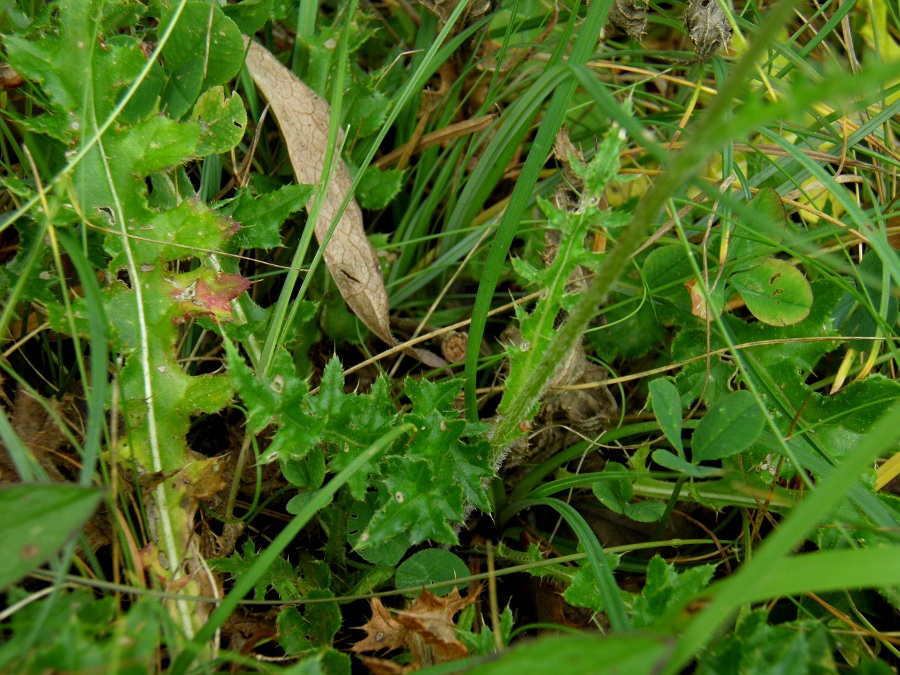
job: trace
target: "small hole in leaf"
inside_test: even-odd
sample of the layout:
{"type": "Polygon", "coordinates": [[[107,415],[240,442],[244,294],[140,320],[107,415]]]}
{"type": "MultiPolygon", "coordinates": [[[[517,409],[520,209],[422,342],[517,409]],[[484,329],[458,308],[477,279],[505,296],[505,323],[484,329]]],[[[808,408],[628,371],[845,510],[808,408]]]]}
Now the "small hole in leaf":
{"type": "Polygon", "coordinates": [[[122,283],[129,288],[133,287],[131,283],[130,277],[127,271],[123,270],[119,270],[116,275],[116,279],[122,283]]]}

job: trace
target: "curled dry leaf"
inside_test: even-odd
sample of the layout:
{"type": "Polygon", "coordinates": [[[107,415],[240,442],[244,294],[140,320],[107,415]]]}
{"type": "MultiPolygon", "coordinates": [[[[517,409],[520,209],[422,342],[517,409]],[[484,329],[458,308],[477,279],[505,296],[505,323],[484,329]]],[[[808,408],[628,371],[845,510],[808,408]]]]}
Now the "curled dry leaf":
{"type": "Polygon", "coordinates": [[[684,19],[685,25],[698,57],[702,61],[708,60],[721,48],[727,47],[731,39],[732,31],[724,10],[717,0],[689,0],[686,10],[684,19]]]}
{"type": "Polygon", "coordinates": [[[697,284],[696,280],[692,279],[684,283],[690,295],[692,306],[692,314],[705,321],[712,321],[718,316],[718,312],[708,303],[702,290],[697,284]]]}
{"type": "MultiPolygon", "coordinates": [[[[267,100],[281,130],[297,182],[301,184],[316,185],[321,180],[327,151],[330,111],[329,104],[302,82],[261,45],[250,41],[245,63],[254,81],[267,100]]],[[[398,344],[390,333],[388,298],[377,254],[365,234],[361,209],[353,198],[344,211],[322,256],[341,294],[351,309],[373,333],[390,345],[398,344]]],[[[336,156],[334,169],[315,226],[315,234],[321,245],[352,184],[348,169],[340,158],[336,156]]],[[[439,357],[423,350],[408,350],[410,354],[432,367],[447,365],[439,357]]]]}
{"type": "MultiPolygon", "coordinates": [[[[463,598],[455,587],[447,596],[437,597],[425,589],[410,609],[398,612],[396,617],[376,598],[371,601],[372,619],[361,628],[367,633],[367,637],[352,646],[351,651],[358,652],[410,649],[413,662],[408,669],[397,672],[409,672],[417,670],[431,663],[438,664],[468,657],[468,649],[456,638],[454,615],[475,601],[480,591],[476,589],[463,598]]],[[[378,659],[368,658],[365,663],[374,673],[391,672],[384,668],[391,663],[378,659]]]]}

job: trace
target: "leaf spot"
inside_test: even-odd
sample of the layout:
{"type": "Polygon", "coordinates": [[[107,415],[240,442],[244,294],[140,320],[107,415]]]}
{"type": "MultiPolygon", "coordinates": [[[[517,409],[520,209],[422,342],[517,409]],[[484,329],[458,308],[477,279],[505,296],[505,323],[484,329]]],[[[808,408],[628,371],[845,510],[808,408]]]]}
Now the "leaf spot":
{"type": "Polygon", "coordinates": [[[276,393],[281,393],[284,388],[284,378],[280,375],[275,375],[272,380],[269,386],[272,391],[276,393]]]}

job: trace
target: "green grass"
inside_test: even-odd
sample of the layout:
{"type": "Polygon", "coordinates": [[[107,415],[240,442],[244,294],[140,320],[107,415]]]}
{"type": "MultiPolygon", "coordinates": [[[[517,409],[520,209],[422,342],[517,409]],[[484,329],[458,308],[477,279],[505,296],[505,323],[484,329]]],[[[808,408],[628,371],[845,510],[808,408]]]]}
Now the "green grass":
{"type": "Polygon", "coordinates": [[[900,16],[888,1],[714,5],[734,34],[729,48],[699,62],[683,24],[684,4],[648,5],[646,34],[639,45],[607,24],[610,1],[549,6],[532,0],[506,0],[482,14],[477,2],[426,8],[418,4],[177,1],[168,5],[64,0],[0,9],[3,58],[22,76],[0,92],[0,438],[7,562],[0,564],[0,669],[11,672],[223,672],[364,672],[367,657],[432,672],[505,673],[521,664],[571,671],[696,672],[888,672],[898,666],[898,395],[900,16]],[[348,309],[311,226],[341,160],[353,179],[339,212],[356,199],[381,264],[395,336],[437,354],[450,329],[468,337],[445,368],[430,368],[378,339],[348,309]],[[243,35],[252,35],[331,105],[320,185],[297,188],[283,139],[289,119],[274,119],[243,64],[243,35]],[[422,149],[417,142],[451,128],[440,143],[422,149]],[[384,647],[364,651],[365,634],[384,647]]]}

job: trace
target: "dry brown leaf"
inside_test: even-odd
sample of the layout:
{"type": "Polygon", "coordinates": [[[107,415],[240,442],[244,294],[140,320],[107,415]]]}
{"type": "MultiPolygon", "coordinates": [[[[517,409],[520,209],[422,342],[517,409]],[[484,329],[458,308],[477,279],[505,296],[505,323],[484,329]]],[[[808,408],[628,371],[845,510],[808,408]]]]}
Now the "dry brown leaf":
{"type": "Polygon", "coordinates": [[[704,320],[714,320],[717,315],[716,311],[712,308],[708,304],[702,290],[698,285],[696,281],[692,279],[684,283],[690,294],[692,305],[692,314],[704,320]]]}
{"type": "MultiPolygon", "coordinates": [[[[281,130],[297,182],[314,186],[321,180],[327,151],[330,111],[328,103],[302,82],[259,43],[250,42],[245,64],[254,81],[267,100],[281,130]]],[[[377,254],[365,234],[361,209],[353,198],[344,211],[322,256],[340,292],[351,309],[373,333],[392,346],[398,344],[390,332],[388,298],[377,254]]],[[[348,169],[340,157],[334,157],[335,166],[315,226],[315,234],[321,245],[352,184],[348,169]]],[[[410,354],[432,367],[447,365],[442,359],[424,350],[408,350],[410,354]]]]}
{"type": "MultiPolygon", "coordinates": [[[[372,619],[362,628],[368,636],[351,647],[352,652],[359,652],[402,649],[408,649],[413,657],[411,670],[400,670],[395,672],[408,672],[430,665],[468,657],[468,650],[456,637],[453,616],[476,600],[479,590],[469,593],[464,599],[455,588],[446,597],[438,597],[424,590],[411,609],[397,612],[396,619],[391,613],[377,598],[371,601],[372,619]]],[[[390,662],[368,658],[365,663],[373,672],[382,673],[394,665],[390,662]]]]}
{"type": "Polygon", "coordinates": [[[361,629],[367,633],[367,637],[351,646],[351,650],[356,653],[370,651],[401,649],[407,647],[408,637],[407,630],[397,621],[393,618],[390,612],[377,597],[371,600],[372,618],[361,629]]]}
{"type": "Polygon", "coordinates": [[[455,586],[451,593],[444,597],[437,597],[425,589],[410,610],[398,612],[397,621],[413,634],[421,636],[426,644],[430,646],[433,663],[442,663],[467,657],[469,651],[456,637],[453,616],[458,612],[474,602],[478,594],[477,591],[470,593],[463,599],[455,586]]]}

